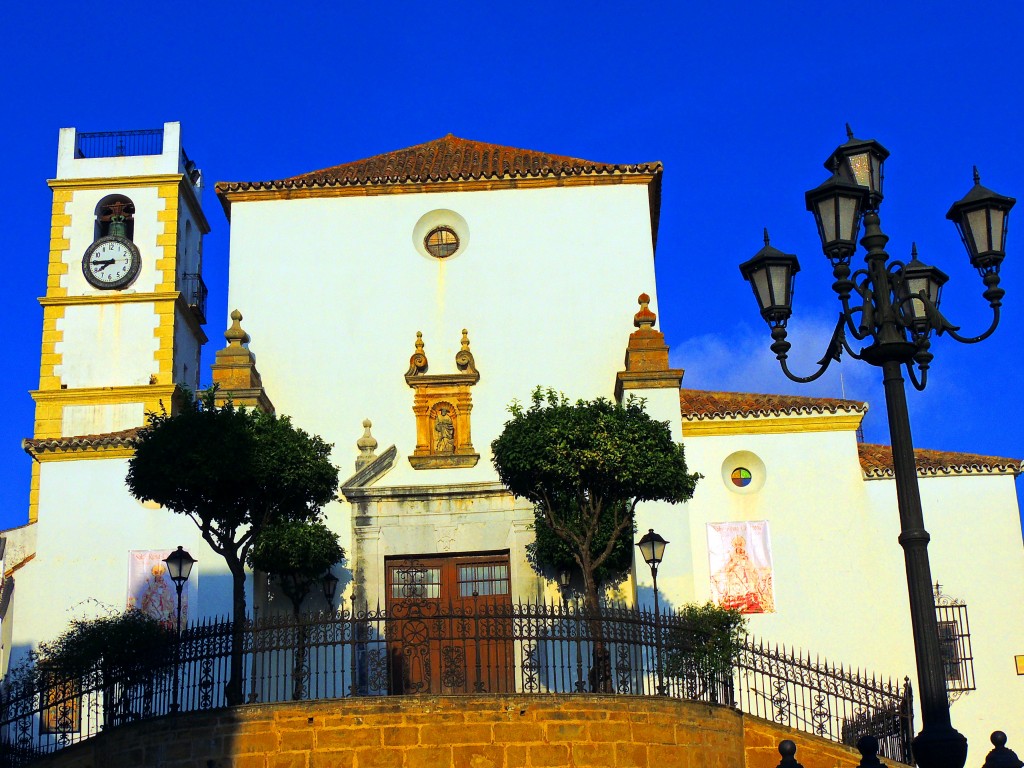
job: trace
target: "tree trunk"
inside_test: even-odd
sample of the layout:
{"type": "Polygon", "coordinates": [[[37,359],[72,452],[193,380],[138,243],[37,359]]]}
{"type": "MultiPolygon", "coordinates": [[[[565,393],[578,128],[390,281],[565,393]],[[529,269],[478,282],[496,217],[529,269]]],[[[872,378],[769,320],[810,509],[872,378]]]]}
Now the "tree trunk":
{"type": "Polygon", "coordinates": [[[232,579],[233,599],[232,638],[229,681],[225,689],[225,704],[230,707],[243,704],[243,694],[244,672],[243,668],[244,652],[244,629],[246,612],[245,591],[245,573],[243,563],[239,560],[227,559],[232,579]]]}
{"type": "Polygon", "coordinates": [[[604,641],[603,622],[601,607],[597,584],[594,577],[594,570],[588,553],[583,553],[582,566],[585,594],[585,606],[588,616],[588,622],[594,647],[592,662],[589,677],[591,691],[597,693],[613,693],[610,653],[604,641]]]}

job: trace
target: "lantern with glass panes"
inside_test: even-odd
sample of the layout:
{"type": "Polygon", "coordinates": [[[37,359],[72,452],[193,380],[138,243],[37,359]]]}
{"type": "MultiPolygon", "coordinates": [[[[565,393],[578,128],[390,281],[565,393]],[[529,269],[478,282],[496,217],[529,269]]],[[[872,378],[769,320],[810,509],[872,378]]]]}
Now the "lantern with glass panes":
{"type": "Polygon", "coordinates": [[[1004,258],[1008,213],[1016,201],[982,187],[975,167],[973,188],[946,213],[959,231],[972,266],[977,269],[986,288],[982,295],[994,314],[989,328],[977,336],[966,337],[939,311],[941,291],[948,278],[942,271],[921,261],[913,244],[909,263],[890,259],[884,248],[889,238],[882,232],[878,210],[881,204],[884,162],[890,153],[877,141],[856,139],[847,125],[848,141],[837,148],[824,163],[833,176],[805,194],[807,208],[814,216],[823,252],[831,263],[834,280],[832,287],[842,304],[832,338],[816,372],[804,377],[793,374],[788,367],[787,323],[791,316],[794,277],[799,268],[796,257],[771,247],[765,231],[765,247],[740,267],[743,277],[750,282],[763,318],[768,322],[773,340],[771,347],[788,379],[802,383],[818,379],[844,352],[883,369],[885,391],[901,526],[900,544],[904,548],[913,632],[924,725],[913,745],[915,759],[922,768],[962,768],[966,759],[966,741],[950,724],[942,657],[930,587],[932,583],[903,376],[905,368],[916,390],[926,387],[932,334],[948,336],[963,343],[976,343],[990,336],[998,325],[1003,291],[999,286],[999,269],[1004,258]],[[861,224],[865,232],[859,242],[865,248],[864,267],[850,272],[861,224]],[[847,336],[862,344],[855,350],[847,336]]]}

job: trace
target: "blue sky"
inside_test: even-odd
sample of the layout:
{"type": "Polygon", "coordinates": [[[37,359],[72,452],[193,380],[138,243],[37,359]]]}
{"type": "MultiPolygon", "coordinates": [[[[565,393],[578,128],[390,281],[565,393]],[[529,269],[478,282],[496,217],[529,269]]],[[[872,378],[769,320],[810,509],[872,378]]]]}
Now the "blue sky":
{"type": "MultiPolygon", "coordinates": [[[[868,441],[888,442],[879,371],[853,360],[810,387],[791,384],[779,372],[768,349],[770,338],[736,266],[760,248],[762,227],[769,227],[774,245],[801,258],[792,331],[794,366],[808,367],[821,356],[838,308],[803,193],[827,177],[821,165],[851,123],[858,137],[879,139],[890,151],[882,218],[892,256],[906,258],[915,239],[922,259],[950,274],[942,309],[967,332],[979,332],[989,323],[983,288],[944,212],[971,187],[971,165],[978,165],[985,185],[1005,195],[1024,197],[1023,3],[992,0],[967,7],[962,3],[679,3],[626,8],[622,3],[546,4],[155,3],[106,6],[82,3],[8,4],[0,14],[8,33],[0,57],[0,84],[8,105],[0,129],[5,162],[0,218],[6,240],[2,394],[8,411],[0,424],[0,528],[26,521],[30,463],[19,442],[31,433],[41,331],[40,297],[45,287],[50,195],[44,180],[54,175],[58,128],[98,131],[158,127],[166,120],[182,121],[185,147],[208,181],[278,178],[430,140],[445,134],[609,162],[663,161],[666,167],[657,263],[662,327],[673,349],[673,362],[687,370],[683,386],[852,397],[872,402],[864,425],[868,441]]],[[[968,348],[940,338],[927,392],[908,394],[917,446],[1024,458],[1024,420],[1017,395],[1024,316],[1024,247],[1017,210],[1011,216],[1002,325],[991,341],[968,348]]],[[[225,329],[228,226],[211,191],[204,204],[213,227],[204,248],[206,281],[211,291],[206,366],[225,329]]]]}

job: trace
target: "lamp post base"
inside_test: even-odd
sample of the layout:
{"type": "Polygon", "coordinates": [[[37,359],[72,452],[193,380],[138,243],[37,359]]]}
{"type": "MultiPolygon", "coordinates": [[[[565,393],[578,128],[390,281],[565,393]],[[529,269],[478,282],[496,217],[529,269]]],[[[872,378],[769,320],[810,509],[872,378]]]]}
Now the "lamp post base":
{"type": "Polygon", "coordinates": [[[968,746],[966,738],[951,726],[932,726],[922,730],[912,742],[913,757],[920,768],[963,768],[966,762],[968,746]]]}

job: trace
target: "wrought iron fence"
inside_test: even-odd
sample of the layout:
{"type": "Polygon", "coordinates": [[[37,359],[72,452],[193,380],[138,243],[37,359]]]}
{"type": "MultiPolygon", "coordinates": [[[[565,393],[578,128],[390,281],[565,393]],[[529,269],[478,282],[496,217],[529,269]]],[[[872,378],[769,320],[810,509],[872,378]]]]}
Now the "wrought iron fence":
{"type": "MultiPolygon", "coordinates": [[[[440,600],[407,601],[387,609],[343,610],[335,614],[277,615],[246,622],[243,641],[246,698],[250,702],[434,693],[600,693],[630,695],[657,695],[659,662],[654,616],[648,611],[606,606],[598,616],[587,612],[581,605],[561,603],[473,604],[442,606],[440,600]]],[[[868,731],[879,738],[884,757],[907,760],[912,726],[909,683],[881,682],[835,666],[747,640],[734,665],[716,669],[686,655],[679,648],[700,648],[703,638],[677,615],[661,617],[663,662],[672,657],[672,674],[663,677],[666,696],[720,704],[851,745],[868,731]]],[[[75,680],[47,674],[6,681],[0,692],[0,766],[21,766],[38,756],[91,737],[105,727],[165,715],[178,703],[182,712],[222,707],[229,676],[232,636],[230,620],[201,621],[183,631],[178,653],[178,691],[173,691],[174,665],[163,662],[131,675],[103,668],[75,680]]]]}
{"type": "Polygon", "coordinates": [[[163,128],[141,130],[109,132],[82,132],[75,135],[75,158],[89,158],[152,155],[163,154],[163,128]]]}

